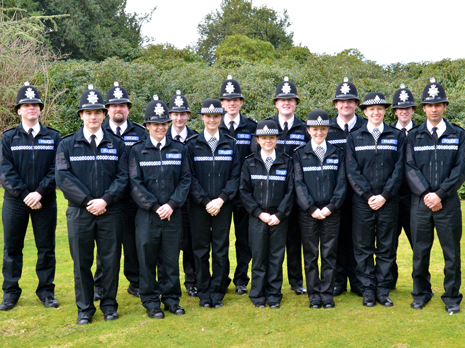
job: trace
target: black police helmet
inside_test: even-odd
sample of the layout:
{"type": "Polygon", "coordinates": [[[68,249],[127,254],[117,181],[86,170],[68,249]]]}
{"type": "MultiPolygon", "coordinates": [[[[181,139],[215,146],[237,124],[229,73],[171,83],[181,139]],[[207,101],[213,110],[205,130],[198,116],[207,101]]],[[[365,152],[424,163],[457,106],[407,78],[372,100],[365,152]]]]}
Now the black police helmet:
{"type": "Polygon", "coordinates": [[[431,78],[430,83],[426,85],[423,91],[422,96],[422,100],[421,104],[430,104],[443,103],[449,104],[449,102],[446,95],[444,87],[440,84],[436,82],[435,78],[431,78]]]}
{"type": "Polygon", "coordinates": [[[171,98],[169,105],[169,112],[186,112],[191,113],[187,99],[182,95],[180,90],[176,90],[176,95],[171,98]]]}
{"type": "Polygon", "coordinates": [[[351,100],[353,99],[359,101],[360,99],[359,100],[357,89],[355,85],[349,81],[347,77],[344,77],[344,82],[339,84],[336,89],[335,96],[333,100],[333,102],[337,101],[338,100],[351,100]]]}
{"type": "Polygon", "coordinates": [[[235,80],[233,80],[231,75],[228,75],[227,80],[224,81],[221,86],[220,95],[220,100],[227,99],[232,99],[237,98],[244,99],[239,83],[235,80]]]}
{"type": "Polygon", "coordinates": [[[416,106],[414,97],[412,93],[409,89],[406,88],[404,84],[400,84],[400,89],[396,90],[393,96],[393,100],[392,107],[393,109],[400,108],[407,108],[411,107],[415,108],[416,106]]]}
{"type": "Polygon", "coordinates": [[[124,87],[119,86],[119,83],[115,81],[114,86],[109,89],[107,93],[106,100],[106,107],[111,104],[121,104],[126,103],[128,106],[128,108],[131,108],[132,104],[129,99],[129,97],[127,92],[124,87]]]}
{"type": "Polygon", "coordinates": [[[94,88],[92,84],[88,84],[88,90],[83,93],[80,100],[79,110],[77,112],[78,116],[81,111],[86,110],[103,110],[107,112],[104,102],[102,94],[94,88]]]}
{"type": "Polygon", "coordinates": [[[329,126],[330,123],[328,113],[322,110],[313,110],[308,114],[307,123],[308,128],[309,127],[324,126],[329,126]]]}
{"type": "Polygon", "coordinates": [[[15,111],[17,111],[22,104],[27,104],[25,103],[34,104],[38,104],[41,110],[43,109],[44,105],[41,99],[40,100],[40,95],[37,89],[29,84],[29,82],[25,81],[24,86],[20,88],[17,94],[17,103],[15,107],[15,111]]]}
{"type": "Polygon", "coordinates": [[[289,82],[288,76],[284,77],[284,81],[279,84],[278,85],[275,92],[274,102],[278,99],[289,99],[293,98],[296,99],[297,104],[299,104],[300,100],[297,93],[297,89],[295,85],[291,82],[289,82]]]}
{"type": "Polygon", "coordinates": [[[168,108],[163,101],[159,100],[158,95],[154,95],[152,101],[147,104],[145,112],[144,127],[148,123],[164,123],[172,121],[169,116],[168,108]]]}

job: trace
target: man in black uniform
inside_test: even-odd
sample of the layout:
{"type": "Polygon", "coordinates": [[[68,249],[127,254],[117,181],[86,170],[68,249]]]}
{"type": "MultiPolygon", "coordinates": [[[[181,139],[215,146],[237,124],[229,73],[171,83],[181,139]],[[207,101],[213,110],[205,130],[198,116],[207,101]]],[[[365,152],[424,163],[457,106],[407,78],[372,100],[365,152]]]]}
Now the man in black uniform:
{"type": "Polygon", "coordinates": [[[373,92],[366,95],[360,107],[368,118],[368,122],[360,128],[350,133],[347,139],[346,159],[347,173],[347,178],[354,191],[352,199],[353,211],[353,232],[354,254],[357,264],[357,276],[362,284],[364,306],[373,307],[377,301],[384,306],[394,306],[389,297],[392,265],[395,259],[395,246],[398,206],[398,200],[397,193],[401,185],[404,173],[404,135],[398,130],[383,122],[386,109],[390,104],[386,102],[384,95],[378,92],[373,92]],[[374,258],[376,253],[376,265],[374,258]]]}
{"type": "MultiPolygon", "coordinates": [[[[276,150],[285,152],[292,157],[294,149],[299,146],[304,145],[310,140],[307,132],[305,123],[293,114],[299,102],[296,86],[286,77],[276,88],[274,102],[279,114],[269,119],[276,121],[280,132],[276,150]]],[[[308,292],[303,286],[302,263],[302,248],[300,230],[298,220],[298,206],[296,202],[289,217],[289,219],[286,248],[287,250],[287,261],[288,277],[291,288],[298,296],[308,292]]]]}
{"type": "MultiPolygon", "coordinates": [[[[404,84],[401,84],[400,89],[394,92],[392,109],[397,117],[397,121],[392,126],[402,131],[405,138],[408,134],[408,132],[417,125],[412,119],[412,115],[414,114],[416,105],[412,92],[406,88],[404,84]]],[[[395,247],[397,252],[399,237],[403,229],[412,248],[410,221],[411,211],[411,191],[406,180],[405,175],[398,193],[399,199],[399,207],[397,229],[397,238],[395,247]]],[[[391,269],[392,275],[392,281],[390,286],[392,290],[395,290],[398,278],[398,267],[395,260],[391,269]]]]}
{"type": "Polygon", "coordinates": [[[36,294],[47,309],[51,307],[57,308],[60,304],[54,299],[55,253],[55,232],[57,220],[57,209],[55,187],[55,154],[61,139],[59,134],[56,130],[43,126],[39,121],[40,111],[44,108],[37,89],[31,86],[26,81],[25,86],[21,87],[17,95],[16,111],[21,117],[22,123],[18,126],[5,131],[1,140],[0,151],[0,181],[5,191],[2,213],[4,244],[3,269],[3,300],[0,306],[0,310],[6,311],[12,309],[18,301],[22,291],[18,284],[22,273],[23,257],[22,251],[29,218],[31,217],[37,252],[36,272],[39,280],[36,294]]]}
{"type": "MultiPolygon", "coordinates": [[[[352,199],[353,191],[350,185],[347,185],[347,194],[341,209],[340,226],[338,240],[336,268],[334,296],[338,296],[347,290],[347,279],[349,279],[350,285],[350,291],[362,297],[361,284],[357,277],[355,272],[356,264],[353,251],[352,230],[352,199]]],[[[355,113],[355,111],[359,103],[359,99],[356,86],[345,77],[343,82],[337,86],[333,103],[338,112],[336,116],[330,120],[329,131],[326,140],[329,143],[340,147],[345,151],[346,140],[350,132],[358,129],[367,122],[365,119],[355,113]]]]}
{"type": "MultiPolygon", "coordinates": [[[[177,90],[176,95],[171,98],[169,106],[169,115],[173,123],[169,127],[166,135],[167,139],[178,141],[185,145],[187,139],[198,133],[194,130],[191,129],[186,125],[191,113],[188,102],[184,95],[182,95],[180,90],[177,90]]],[[[181,245],[181,249],[183,253],[183,267],[185,276],[185,280],[184,284],[188,294],[191,298],[197,296],[196,278],[194,254],[192,248],[192,234],[189,223],[188,212],[188,199],[181,208],[182,215],[183,235],[181,245]]]]}
{"type": "Polygon", "coordinates": [[[427,117],[427,121],[411,130],[407,138],[406,157],[406,177],[413,193],[412,198],[411,214],[415,217],[411,222],[413,249],[413,290],[412,295],[414,300],[411,304],[412,309],[421,309],[429,302],[433,295],[430,280],[429,266],[431,249],[434,239],[434,227],[436,230],[445,260],[444,273],[444,293],[441,297],[445,305],[445,309],[451,314],[459,312],[462,296],[460,292],[461,280],[461,267],[460,242],[462,234],[462,221],[460,201],[457,192],[465,180],[465,133],[463,129],[446,121],[443,117],[449,103],[443,86],[433,80],[423,89],[422,100],[423,108],[427,117]]]}
{"type": "MultiPolygon", "coordinates": [[[[143,126],[137,123],[129,121],[128,116],[132,104],[125,88],[119,86],[119,82],[114,82],[114,86],[107,91],[106,103],[109,119],[106,120],[102,126],[106,130],[112,134],[122,138],[126,146],[126,150],[128,157],[131,148],[134,143],[147,139],[147,133],[143,126]]],[[[137,207],[130,197],[128,190],[121,202],[123,209],[123,229],[122,240],[124,255],[124,273],[130,284],[127,290],[128,293],[139,298],[139,267],[135,242],[135,216],[137,211],[137,207]]],[[[100,300],[102,292],[100,259],[97,254],[97,267],[94,279],[94,300],[100,300]]]]}
{"type": "Polygon", "coordinates": [[[180,209],[187,197],[191,181],[187,161],[185,148],[182,143],[168,139],[166,135],[170,120],[167,106],[155,95],[153,100],[147,105],[145,113],[145,125],[150,133],[149,139],[138,143],[132,148],[131,152],[129,169],[130,173],[131,195],[138,206],[136,221],[136,239],[140,268],[140,295],[143,306],[147,309],[150,318],[160,319],[164,318],[164,314],[160,307],[160,297],[165,306],[165,309],[176,315],[182,315],[186,312],[178,305],[181,292],[179,273],[179,254],[183,231],[182,226],[182,214],[180,209]],[[155,269],[160,258],[162,262],[162,282],[157,282],[155,269]]]}
{"type": "MultiPolygon", "coordinates": [[[[239,83],[235,80],[233,80],[230,74],[228,78],[222,83],[220,93],[220,98],[222,106],[226,112],[220,126],[220,131],[236,139],[236,143],[239,154],[241,168],[245,159],[251,152],[251,136],[255,131],[258,123],[250,117],[246,118],[240,112],[244,98],[239,83]]],[[[252,256],[248,240],[248,222],[249,216],[243,205],[238,192],[233,202],[233,212],[236,241],[235,245],[236,249],[236,256],[237,264],[233,281],[236,286],[236,294],[241,295],[247,293],[247,285],[249,281],[248,272],[248,266],[252,256]]]]}
{"type": "Polygon", "coordinates": [[[102,266],[102,281],[103,289],[100,305],[105,321],[118,319],[116,295],[118,287],[121,252],[121,237],[123,226],[122,208],[119,203],[125,193],[128,182],[128,162],[124,142],[101,127],[107,111],[101,94],[89,84],[89,90],[85,91],[81,97],[78,114],[85,125],[78,131],[63,138],[58,149],[56,159],[56,181],[68,202],[67,219],[70,250],[74,263],[75,293],[78,310],[77,325],[89,324],[96,309],[93,302],[94,284],[91,270],[94,252],[94,241],[97,245],[97,250],[102,266]]]}
{"type": "Polygon", "coordinates": [[[193,238],[193,248],[196,265],[198,294],[200,299],[199,306],[219,308],[223,306],[223,299],[227,290],[228,283],[229,267],[228,251],[229,247],[229,234],[232,211],[232,200],[235,196],[239,185],[240,165],[235,139],[218,131],[224,111],[219,100],[213,99],[208,99],[203,102],[200,113],[205,126],[201,133],[190,138],[187,143],[189,166],[192,176],[192,181],[190,192],[189,215],[193,238]],[[210,248],[212,252],[212,274],[210,274],[210,248]]]}

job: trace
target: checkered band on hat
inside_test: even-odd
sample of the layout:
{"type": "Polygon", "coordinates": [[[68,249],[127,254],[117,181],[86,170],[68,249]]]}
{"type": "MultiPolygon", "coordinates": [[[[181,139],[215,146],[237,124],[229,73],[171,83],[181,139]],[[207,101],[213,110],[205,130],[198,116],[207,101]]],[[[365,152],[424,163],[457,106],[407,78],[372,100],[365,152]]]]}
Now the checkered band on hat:
{"type": "Polygon", "coordinates": [[[375,98],[366,100],[364,100],[363,104],[366,105],[372,105],[387,104],[386,100],[381,98],[377,95],[376,94],[375,98]]]}
{"type": "Polygon", "coordinates": [[[256,132],[256,136],[276,135],[280,134],[278,129],[268,128],[269,127],[265,125],[262,129],[257,129],[256,132]]]}
{"type": "Polygon", "coordinates": [[[320,115],[317,120],[307,120],[307,126],[329,126],[330,122],[329,120],[323,120],[320,115]]]}
{"type": "Polygon", "coordinates": [[[204,114],[222,114],[224,113],[224,109],[221,107],[216,107],[218,108],[213,107],[209,106],[211,107],[202,107],[201,109],[201,113],[204,114]]]}

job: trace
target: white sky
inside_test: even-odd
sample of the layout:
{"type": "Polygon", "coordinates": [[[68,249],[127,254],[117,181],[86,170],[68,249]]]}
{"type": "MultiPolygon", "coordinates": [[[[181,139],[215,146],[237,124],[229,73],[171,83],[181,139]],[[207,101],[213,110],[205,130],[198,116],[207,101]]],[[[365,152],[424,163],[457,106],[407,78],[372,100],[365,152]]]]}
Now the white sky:
{"type": "MultiPolygon", "coordinates": [[[[325,1],[297,0],[252,0],[254,6],[266,5],[281,14],[286,8],[292,24],[289,30],[294,31],[294,44],[308,47],[312,53],[322,53],[335,54],[345,49],[356,48],[368,59],[375,61],[379,64],[389,64],[399,62],[437,61],[446,58],[456,59],[465,57],[465,42],[464,38],[465,28],[463,20],[465,4],[458,0],[396,0],[384,1],[362,0],[329,0],[325,1]]],[[[143,26],[143,35],[155,38],[154,43],[170,43],[179,48],[194,44],[198,40],[197,26],[207,14],[220,7],[221,0],[151,0],[127,0],[127,12],[144,13],[157,6],[151,21],[143,26]]]]}

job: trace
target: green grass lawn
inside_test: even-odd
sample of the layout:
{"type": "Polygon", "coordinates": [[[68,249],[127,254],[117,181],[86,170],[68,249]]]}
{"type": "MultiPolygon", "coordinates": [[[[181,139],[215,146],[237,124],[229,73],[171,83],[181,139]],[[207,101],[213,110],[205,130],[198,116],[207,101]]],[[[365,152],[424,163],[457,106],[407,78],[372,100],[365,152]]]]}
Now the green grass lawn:
{"type": "MultiPolygon", "coordinates": [[[[0,313],[0,347],[142,347],[162,347],[181,346],[204,347],[303,347],[465,347],[465,314],[448,315],[440,298],[443,291],[443,257],[438,241],[434,244],[430,268],[435,295],[430,303],[421,311],[410,310],[412,283],[411,276],[412,254],[407,239],[402,235],[399,248],[398,260],[400,277],[397,290],[390,293],[395,307],[387,308],[378,305],[373,308],[362,307],[362,299],[349,292],[335,298],[336,308],[329,310],[313,310],[308,308],[309,302],[307,296],[297,296],[290,290],[286,272],[283,288],[284,297],[281,308],[277,310],[255,308],[247,297],[235,295],[232,284],[224,300],[225,306],[219,309],[209,309],[199,307],[197,298],[190,298],[184,293],[180,304],[187,310],[184,316],[175,316],[168,312],[164,320],[155,320],[148,317],[139,300],[125,292],[128,284],[121,269],[118,297],[120,319],[107,323],[98,309],[92,323],[82,327],[76,325],[77,311],[74,298],[74,286],[72,264],[68,245],[65,213],[67,203],[58,191],[59,203],[56,239],[57,270],[55,279],[56,297],[60,304],[59,309],[45,309],[35,294],[37,283],[35,271],[36,253],[32,230],[28,231],[25,242],[23,275],[20,282],[23,292],[18,304],[13,310],[0,313]]],[[[234,236],[231,232],[230,261],[232,278],[235,265],[234,236]]],[[[3,193],[0,188],[0,207],[3,193]]],[[[4,238],[0,238],[0,247],[4,238]]]]}

